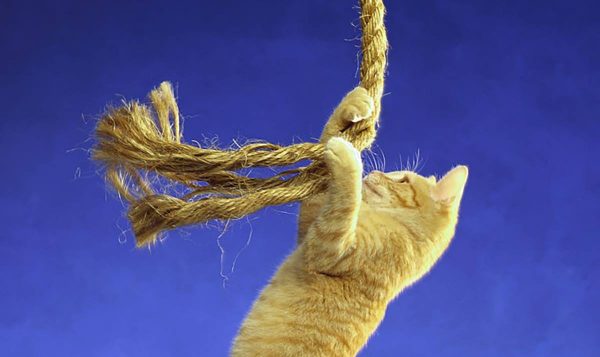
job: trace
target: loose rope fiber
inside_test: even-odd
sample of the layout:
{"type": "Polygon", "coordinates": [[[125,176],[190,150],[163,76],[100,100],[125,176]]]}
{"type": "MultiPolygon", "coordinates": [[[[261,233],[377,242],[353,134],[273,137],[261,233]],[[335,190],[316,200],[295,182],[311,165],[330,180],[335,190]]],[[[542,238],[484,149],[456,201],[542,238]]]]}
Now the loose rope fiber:
{"type": "MultiPolygon", "coordinates": [[[[268,143],[252,143],[235,150],[223,150],[204,148],[183,143],[178,108],[171,84],[163,82],[149,94],[151,107],[135,101],[125,102],[122,106],[108,109],[96,126],[97,143],[91,156],[105,167],[106,177],[120,196],[129,201],[128,217],[135,235],[137,248],[154,243],[160,233],[166,230],[216,219],[237,219],[271,205],[278,205],[301,200],[323,191],[327,186],[328,173],[322,161],[324,146],[319,143],[302,143],[284,147],[268,143]],[[253,178],[240,174],[239,169],[289,166],[308,159],[313,161],[310,165],[280,172],[268,178],[253,178]],[[178,197],[166,193],[166,188],[180,183],[187,191],[178,197]],[[163,187],[158,191],[152,187],[158,176],[163,187]]],[[[368,148],[375,139],[387,62],[387,41],[384,19],[385,8],[381,0],[361,0],[362,54],[360,72],[362,85],[374,99],[375,106],[372,117],[351,125],[341,135],[360,150],[368,148]]]]}

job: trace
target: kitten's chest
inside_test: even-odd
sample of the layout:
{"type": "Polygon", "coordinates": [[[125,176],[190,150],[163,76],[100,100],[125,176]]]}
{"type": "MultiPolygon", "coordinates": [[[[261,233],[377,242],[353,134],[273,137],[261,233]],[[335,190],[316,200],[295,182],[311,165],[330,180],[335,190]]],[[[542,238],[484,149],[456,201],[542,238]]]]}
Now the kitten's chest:
{"type": "MultiPolygon", "coordinates": [[[[316,286],[299,286],[291,287],[284,282],[279,282],[266,288],[258,299],[243,325],[238,338],[238,343],[260,349],[267,348],[271,351],[277,351],[283,355],[293,355],[288,351],[295,351],[296,355],[333,356],[354,356],[366,342],[383,318],[384,311],[365,300],[360,299],[341,288],[334,292],[330,283],[327,287],[321,287],[321,291],[316,291],[316,286]]],[[[260,353],[267,353],[265,349],[260,353]]]]}
{"type": "Polygon", "coordinates": [[[280,268],[266,288],[261,293],[243,324],[235,346],[254,349],[263,355],[295,355],[330,356],[335,355],[354,356],[366,342],[384,316],[385,306],[375,303],[363,294],[352,280],[344,280],[308,272],[299,265],[299,255],[293,253],[280,268]]]}

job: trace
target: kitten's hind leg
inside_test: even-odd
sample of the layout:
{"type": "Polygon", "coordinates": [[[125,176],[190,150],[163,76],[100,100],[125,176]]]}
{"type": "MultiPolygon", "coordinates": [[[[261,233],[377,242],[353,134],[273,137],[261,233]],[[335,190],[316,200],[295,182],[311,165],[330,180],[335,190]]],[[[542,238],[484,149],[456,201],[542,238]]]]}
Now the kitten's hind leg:
{"type": "Polygon", "coordinates": [[[362,177],[362,164],[359,152],[347,141],[338,137],[334,137],[327,142],[325,154],[325,161],[332,176],[326,194],[326,198],[318,216],[308,229],[306,240],[306,254],[307,262],[310,268],[319,272],[337,274],[344,268],[337,264],[351,252],[355,242],[355,233],[361,201],[362,177]]]}

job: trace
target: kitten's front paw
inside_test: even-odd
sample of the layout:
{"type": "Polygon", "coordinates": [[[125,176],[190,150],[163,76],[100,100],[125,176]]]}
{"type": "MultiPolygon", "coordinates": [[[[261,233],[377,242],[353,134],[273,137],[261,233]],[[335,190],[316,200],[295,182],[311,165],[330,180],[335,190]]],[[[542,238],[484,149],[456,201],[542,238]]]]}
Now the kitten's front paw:
{"type": "Polygon", "coordinates": [[[358,122],[371,116],[374,109],[374,101],[365,88],[358,86],[346,95],[336,110],[341,119],[347,122],[358,122]]]}
{"type": "Polygon", "coordinates": [[[357,173],[362,174],[362,163],[359,150],[358,152],[351,143],[340,137],[333,137],[326,143],[325,160],[329,168],[335,174],[339,172],[357,173]]]}

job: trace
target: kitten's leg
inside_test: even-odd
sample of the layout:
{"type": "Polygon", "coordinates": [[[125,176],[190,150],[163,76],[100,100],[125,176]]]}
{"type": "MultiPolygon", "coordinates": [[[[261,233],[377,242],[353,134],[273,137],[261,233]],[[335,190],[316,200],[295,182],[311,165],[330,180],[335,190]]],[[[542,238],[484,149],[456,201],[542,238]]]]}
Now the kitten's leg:
{"type": "MultiPolygon", "coordinates": [[[[326,143],[333,137],[341,136],[343,130],[350,126],[354,122],[362,120],[368,117],[372,114],[374,103],[372,98],[364,88],[360,87],[356,87],[345,96],[330,117],[323,130],[320,141],[326,143]]],[[[298,237],[298,244],[302,243],[304,239],[308,228],[316,218],[324,201],[328,199],[325,195],[319,194],[305,200],[302,204],[300,211],[298,237]]]]}
{"type": "Polygon", "coordinates": [[[320,141],[324,143],[328,142],[330,138],[341,135],[342,131],[348,127],[354,122],[357,122],[369,117],[373,113],[374,103],[372,98],[364,88],[359,86],[350,91],[342,100],[330,117],[323,131],[320,141]]]}
{"type": "Polygon", "coordinates": [[[331,174],[331,179],[326,193],[324,202],[317,217],[308,228],[305,239],[306,247],[306,257],[309,268],[318,272],[335,274],[344,269],[337,264],[352,251],[355,241],[355,233],[361,201],[362,177],[362,164],[359,152],[348,141],[335,136],[326,143],[325,160],[331,174]]]}

